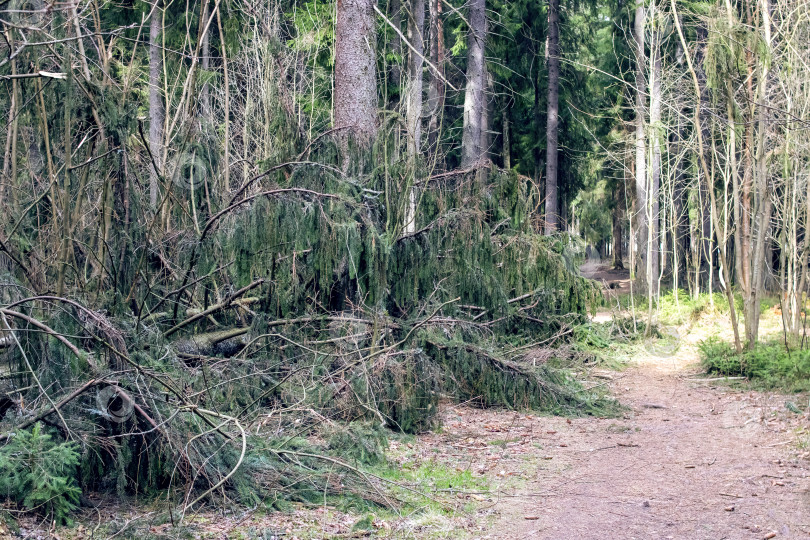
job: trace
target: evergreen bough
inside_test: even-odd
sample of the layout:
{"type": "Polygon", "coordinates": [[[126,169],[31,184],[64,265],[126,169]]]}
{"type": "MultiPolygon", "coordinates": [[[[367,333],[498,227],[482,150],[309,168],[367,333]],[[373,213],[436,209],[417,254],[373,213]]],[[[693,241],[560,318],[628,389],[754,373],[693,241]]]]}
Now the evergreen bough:
{"type": "Polygon", "coordinates": [[[58,523],[70,522],[69,515],[78,506],[81,491],[76,482],[76,472],[79,461],[79,454],[76,442],[55,442],[49,434],[43,432],[41,423],[37,423],[29,430],[19,430],[6,445],[0,448],[0,494],[10,499],[30,511],[34,511],[45,515],[58,523]]]}

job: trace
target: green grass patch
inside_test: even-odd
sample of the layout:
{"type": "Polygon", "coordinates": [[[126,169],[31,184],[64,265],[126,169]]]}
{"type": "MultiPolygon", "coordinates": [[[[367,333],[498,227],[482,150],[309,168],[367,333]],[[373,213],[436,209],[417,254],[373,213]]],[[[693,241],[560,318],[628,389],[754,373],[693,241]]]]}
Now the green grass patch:
{"type": "Polygon", "coordinates": [[[791,392],[810,392],[810,350],[804,349],[788,350],[783,343],[769,342],[759,344],[753,348],[738,354],[732,345],[714,336],[699,343],[698,347],[702,364],[707,373],[724,376],[744,376],[765,389],[778,389],[791,392]]]}
{"type": "MultiPolygon", "coordinates": [[[[654,301],[653,308],[656,312],[655,317],[659,324],[666,325],[682,325],[696,321],[701,315],[711,312],[722,314],[728,313],[728,300],[725,294],[717,292],[711,294],[701,293],[694,297],[685,290],[679,288],[678,292],[671,290],[662,291],[658,299],[654,301]]],[[[646,296],[639,294],[634,295],[634,304],[637,320],[644,320],[647,312],[648,306],[646,296]]],[[[630,294],[618,297],[618,307],[623,310],[632,310],[633,304],[630,294]]],[[[742,299],[739,295],[735,295],[735,304],[738,310],[742,310],[742,299]]]]}

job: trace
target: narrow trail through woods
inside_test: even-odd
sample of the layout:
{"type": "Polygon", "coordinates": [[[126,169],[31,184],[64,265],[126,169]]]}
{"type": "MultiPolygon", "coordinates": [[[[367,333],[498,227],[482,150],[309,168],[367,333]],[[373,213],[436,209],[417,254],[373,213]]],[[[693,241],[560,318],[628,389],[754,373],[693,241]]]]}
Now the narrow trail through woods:
{"type": "Polygon", "coordinates": [[[489,538],[551,538],[602,539],[611,538],[668,539],[806,538],[810,536],[810,462],[796,442],[802,429],[807,429],[807,416],[791,413],[784,405],[789,396],[736,389],[700,380],[695,345],[701,337],[700,328],[694,328],[675,355],[665,358],[644,355],[624,371],[603,374],[614,396],[630,409],[619,419],[583,419],[541,418],[538,428],[543,442],[536,471],[513,496],[502,498],[494,508],[500,515],[487,532],[489,538]]]}

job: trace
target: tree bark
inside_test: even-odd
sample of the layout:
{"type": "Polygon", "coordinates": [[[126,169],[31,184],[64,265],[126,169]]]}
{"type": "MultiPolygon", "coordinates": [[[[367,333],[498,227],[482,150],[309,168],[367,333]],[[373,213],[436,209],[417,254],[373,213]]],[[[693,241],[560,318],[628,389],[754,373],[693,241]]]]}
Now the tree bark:
{"type": "MultiPolygon", "coordinates": [[[[408,159],[414,180],[417,168],[417,160],[421,147],[421,121],[423,104],[422,97],[423,80],[422,76],[424,43],[423,37],[425,16],[425,0],[411,0],[408,21],[408,39],[414,50],[410,51],[408,67],[408,84],[406,122],[408,131],[408,159]]],[[[413,233],[416,229],[416,189],[412,183],[408,188],[408,198],[404,222],[405,233],[413,233]]]]}
{"type": "Polygon", "coordinates": [[[428,90],[428,108],[430,112],[430,119],[428,125],[428,141],[430,152],[438,151],[439,129],[443,111],[445,89],[443,77],[444,73],[444,35],[443,22],[441,18],[442,8],[442,0],[428,0],[430,16],[430,33],[429,42],[431,62],[436,66],[439,72],[430,69],[431,77],[428,90]]]}
{"type": "Polygon", "coordinates": [[[650,137],[652,148],[651,157],[650,186],[647,203],[649,211],[648,232],[648,246],[647,250],[648,262],[648,279],[651,295],[657,295],[658,291],[660,272],[660,255],[659,251],[660,239],[660,204],[659,200],[661,179],[661,114],[662,102],[661,85],[662,69],[660,48],[661,44],[660,33],[656,32],[651,48],[652,80],[650,86],[650,120],[651,128],[650,137]]]}
{"type": "Polygon", "coordinates": [[[150,24],[149,45],[149,138],[150,152],[154,161],[154,167],[150,168],[150,204],[153,209],[157,207],[159,192],[159,178],[162,171],[163,139],[164,116],[163,103],[161,93],[162,54],[159,40],[162,29],[162,10],[156,5],[152,11],[150,24]]]}
{"type": "MultiPolygon", "coordinates": [[[[757,102],[757,144],[756,148],[752,205],[754,216],[751,229],[753,241],[751,263],[751,287],[744,298],[745,320],[745,330],[749,348],[753,348],[757,343],[760,317],[760,306],[765,284],[766,270],[770,265],[766,263],[766,244],[770,241],[768,236],[772,211],[772,202],[768,174],[766,149],[769,119],[769,108],[762,104],[767,103],[769,63],[762,61],[758,75],[757,102]]],[[[771,45],[770,10],[769,0],[761,0],[760,12],[764,41],[770,51],[771,45]]]]}
{"type": "Polygon", "coordinates": [[[411,0],[407,34],[409,41],[415,50],[409,54],[408,73],[408,84],[406,121],[408,132],[408,152],[409,160],[414,161],[421,148],[421,122],[423,103],[422,99],[423,81],[422,75],[423,65],[424,41],[423,37],[425,17],[425,0],[411,0]]]}
{"type": "Polygon", "coordinates": [[[613,194],[612,251],[612,268],[617,270],[624,269],[623,259],[624,255],[623,248],[623,221],[625,210],[625,184],[622,182],[617,184],[613,194]]]}
{"type": "Polygon", "coordinates": [[[644,92],[646,75],[645,33],[646,11],[643,1],[639,0],[636,5],[634,28],[636,67],[635,72],[636,99],[635,108],[635,175],[636,197],[636,230],[637,236],[636,247],[635,276],[638,288],[645,292],[649,284],[646,280],[647,268],[647,243],[648,233],[646,151],[645,120],[646,110],[644,92]]]}
{"type": "Polygon", "coordinates": [[[510,127],[510,116],[511,110],[508,104],[504,104],[502,115],[502,150],[503,168],[507,170],[511,168],[511,150],[510,127]]]}
{"type": "Polygon", "coordinates": [[[559,0],[549,0],[548,9],[547,63],[548,73],[546,142],[546,161],[545,226],[545,235],[550,235],[557,231],[560,219],[558,207],[558,164],[559,86],[560,64],[559,25],[559,0]]]}
{"type": "Polygon", "coordinates": [[[492,100],[491,98],[494,85],[494,79],[484,64],[484,87],[483,106],[481,118],[481,140],[480,144],[481,150],[481,158],[491,159],[491,128],[490,124],[492,117],[492,100]]]}
{"type": "MultiPolygon", "coordinates": [[[[397,58],[392,64],[390,70],[390,77],[391,83],[397,90],[397,95],[401,100],[402,70],[401,64],[403,55],[402,42],[399,33],[394,31],[390,40],[390,46],[397,58]]],[[[402,9],[400,0],[389,0],[389,14],[391,22],[396,28],[401,30],[402,9]]]]}
{"type": "MultiPolygon", "coordinates": [[[[712,241],[712,219],[711,194],[708,189],[713,189],[714,166],[715,162],[710,143],[711,139],[710,127],[711,117],[708,107],[700,107],[699,125],[695,128],[702,130],[702,138],[706,142],[703,159],[710,165],[708,169],[709,176],[700,185],[699,199],[701,204],[700,211],[700,224],[699,255],[700,259],[699,286],[704,290],[711,293],[714,289],[713,251],[715,247],[712,241]]],[[[700,23],[695,27],[698,45],[695,55],[695,70],[700,89],[700,99],[702,104],[710,104],[710,97],[705,68],[706,52],[706,44],[708,37],[708,30],[705,24],[700,23]]]]}
{"type": "MultiPolygon", "coordinates": [[[[210,71],[210,32],[203,32],[200,49],[200,65],[202,70],[207,72],[210,71]]],[[[209,84],[205,81],[200,90],[200,104],[202,117],[210,121],[212,112],[211,108],[210,91],[209,84]]],[[[208,3],[204,1],[203,8],[200,20],[200,26],[209,19],[209,12],[208,3]]],[[[206,78],[209,76],[206,72],[206,78]]]]}
{"type": "Polygon", "coordinates": [[[338,0],[335,39],[335,75],[334,120],[336,128],[350,128],[340,134],[349,137],[361,147],[369,147],[377,133],[376,110],[377,106],[376,69],[375,45],[376,41],[376,27],[374,15],[375,0],[338,0]]]}
{"type": "Polygon", "coordinates": [[[485,46],[487,27],[485,8],[486,0],[470,0],[468,17],[470,26],[468,37],[468,51],[463,126],[461,167],[468,167],[477,162],[481,156],[481,124],[484,106],[484,82],[485,46]]]}

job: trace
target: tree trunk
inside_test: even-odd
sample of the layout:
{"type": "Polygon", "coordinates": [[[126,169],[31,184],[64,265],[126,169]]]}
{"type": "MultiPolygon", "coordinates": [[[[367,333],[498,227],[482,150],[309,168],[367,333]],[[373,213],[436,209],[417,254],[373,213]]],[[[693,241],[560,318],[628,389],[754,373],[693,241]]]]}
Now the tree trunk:
{"type": "MultiPolygon", "coordinates": [[[[408,158],[412,175],[411,180],[415,179],[417,167],[417,160],[421,147],[422,88],[423,48],[423,38],[425,14],[424,0],[411,0],[408,21],[408,39],[414,50],[410,52],[408,67],[408,84],[406,122],[408,131],[408,158]]],[[[408,189],[408,198],[404,222],[404,229],[407,234],[415,232],[416,200],[416,190],[412,182],[408,189]]]]}
{"type": "Polygon", "coordinates": [[[647,195],[649,212],[648,231],[648,279],[651,295],[657,295],[660,275],[660,255],[659,251],[660,239],[660,204],[659,200],[661,177],[661,114],[662,102],[661,85],[662,69],[660,48],[661,44],[660,33],[656,32],[651,48],[652,80],[650,86],[651,101],[650,106],[650,114],[652,155],[650,185],[650,189],[647,195]]]}
{"type": "Polygon", "coordinates": [[[149,43],[149,143],[150,151],[155,166],[150,168],[150,205],[154,210],[157,206],[159,191],[159,179],[162,169],[164,113],[161,92],[162,53],[159,40],[162,29],[162,10],[156,6],[152,11],[150,24],[149,43]]]}
{"type": "Polygon", "coordinates": [[[468,37],[468,55],[464,109],[461,167],[469,167],[478,161],[481,156],[481,124],[484,107],[484,81],[485,46],[487,27],[485,8],[485,0],[470,0],[468,17],[470,26],[468,37]]]}
{"type": "Polygon", "coordinates": [[[425,0],[411,0],[407,34],[408,39],[414,50],[410,52],[408,67],[408,84],[406,121],[408,132],[408,154],[409,160],[414,161],[421,148],[421,128],[423,79],[422,79],[424,43],[423,37],[425,16],[425,0]]]}
{"type": "MultiPolygon", "coordinates": [[[[399,32],[393,31],[390,41],[390,46],[393,52],[396,56],[396,60],[391,64],[390,73],[390,80],[393,87],[397,88],[397,95],[401,100],[402,72],[402,58],[403,56],[402,43],[399,32]]],[[[389,5],[389,15],[392,25],[401,30],[402,9],[400,0],[390,0],[389,5]]]]}
{"type": "MultiPolygon", "coordinates": [[[[756,149],[752,206],[754,213],[752,232],[751,288],[744,297],[746,339],[750,349],[757,344],[760,314],[760,305],[766,278],[766,270],[769,266],[765,260],[767,250],[766,245],[769,241],[768,235],[772,210],[772,204],[767,167],[767,157],[766,152],[769,118],[769,108],[762,104],[767,102],[767,84],[769,69],[767,62],[763,61],[760,67],[757,94],[757,145],[756,149]]],[[[761,14],[764,40],[769,50],[771,45],[770,12],[769,0],[761,0],[761,14]]]]}
{"type": "Polygon", "coordinates": [[[557,231],[559,224],[558,194],[558,113],[560,63],[559,28],[559,0],[549,0],[548,9],[548,27],[547,50],[548,82],[546,138],[546,159],[545,230],[545,235],[550,235],[557,231]]]}
{"type": "Polygon", "coordinates": [[[502,150],[503,168],[507,170],[511,168],[511,152],[510,127],[510,121],[509,119],[511,110],[509,106],[505,104],[502,111],[502,150]]]}
{"type": "MultiPolygon", "coordinates": [[[[212,121],[211,113],[212,115],[209,83],[205,82],[200,89],[200,108],[201,116],[208,121],[212,121]]],[[[210,32],[203,32],[200,49],[200,66],[203,71],[210,72],[210,32]]],[[[208,2],[204,2],[203,9],[200,20],[200,26],[204,25],[209,18],[209,13],[208,2]]],[[[206,73],[206,80],[209,75],[206,73]]]]}
{"type": "Polygon", "coordinates": [[[438,151],[439,129],[443,111],[445,89],[443,77],[444,73],[444,35],[443,22],[441,17],[442,7],[442,0],[428,0],[430,16],[430,59],[439,72],[430,69],[431,77],[428,90],[428,108],[430,112],[430,119],[428,125],[428,141],[430,152],[438,151]]]}
{"type": "Polygon", "coordinates": [[[492,100],[491,98],[494,85],[494,80],[484,64],[484,89],[483,106],[481,120],[481,140],[480,144],[481,150],[481,158],[486,159],[490,159],[491,155],[491,131],[490,124],[492,117],[492,100]]]}
{"type": "Polygon", "coordinates": [[[624,269],[623,259],[624,255],[623,250],[623,221],[625,209],[625,184],[622,182],[616,185],[613,195],[612,236],[612,254],[613,258],[612,265],[612,269],[624,269]]]}
{"type": "Polygon", "coordinates": [[[680,274],[686,276],[687,284],[691,283],[688,277],[689,229],[687,176],[686,165],[687,161],[684,156],[684,130],[680,116],[678,116],[677,125],[673,133],[673,153],[676,157],[674,168],[674,183],[672,193],[672,213],[671,217],[672,227],[672,264],[673,286],[677,298],[680,274]]]}
{"type": "MultiPolygon", "coordinates": [[[[544,201],[545,186],[541,183],[542,173],[541,175],[542,163],[541,154],[539,141],[542,141],[543,131],[541,109],[540,105],[541,101],[540,94],[540,70],[537,68],[537,73],[534,79],[533,112],[534,134],[535,142],[533,146],[534,159],[535,163],[534,179],[540,197],[538,200],[538,206],[540,201],[544,201]],[[539,193],[542,189],[543,193],[539,193]]],[[[535,54],[535,64],[540,62],[539,54],[535,54]]]]}
{"type": "Polygon", "coordinates": [[[375,47],[376,41],[376,22],[374,16],[374,8],[375,0],[339,0],[337,4],[337,19],[335,37],[335,69],[334,120],[336,128],[348,128],[340,135],[350,138],[361,147],[369,147],[377,133],[376,110],[377,106],[376,65],[375,47]]]}
{"type": "Polygon", "coordinates": [[[637,286],[641,291],[646,291],[649,284],[646,279],[647,273],[647,242],[648,236],[647,195],[646,148],[645,125],[645,96],[644,98],[646,61],[644,34],[645,30],[646,10],[642,1],[638,1],[636,7],[634,30],[636,65],[635,70],[636,100],[635,123],[635,164],[637,256],[634,267],[637,286]]]}

